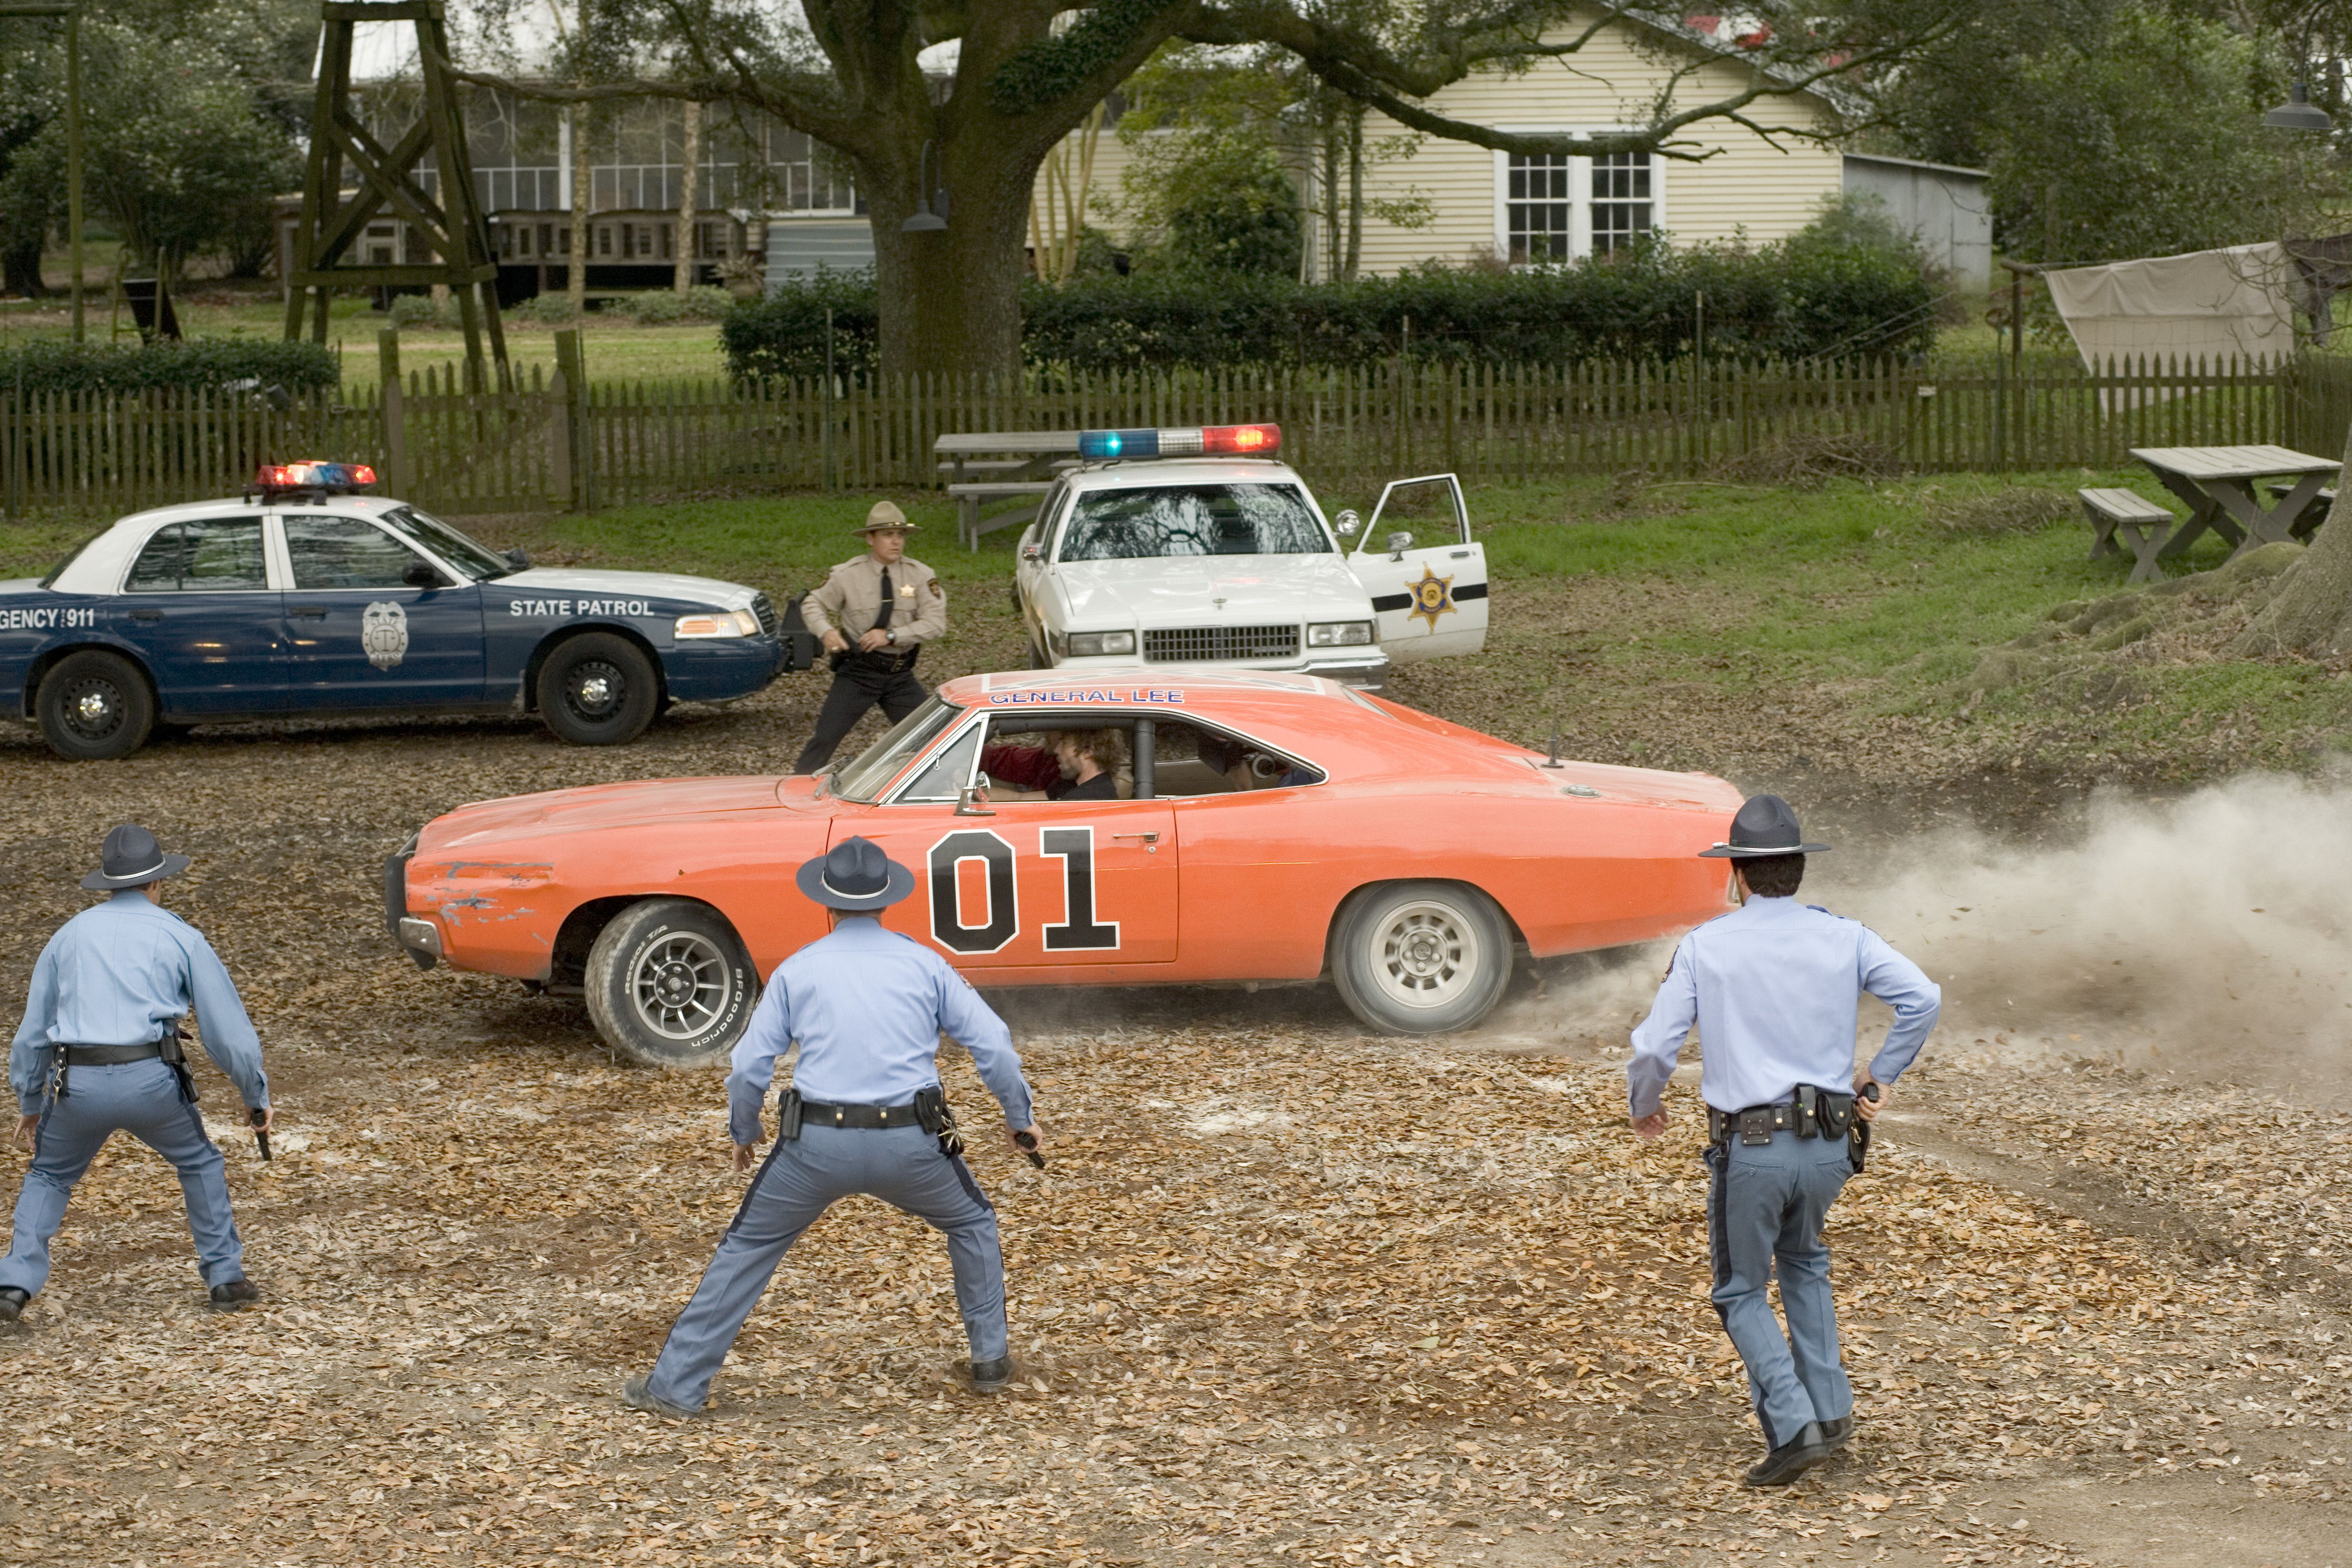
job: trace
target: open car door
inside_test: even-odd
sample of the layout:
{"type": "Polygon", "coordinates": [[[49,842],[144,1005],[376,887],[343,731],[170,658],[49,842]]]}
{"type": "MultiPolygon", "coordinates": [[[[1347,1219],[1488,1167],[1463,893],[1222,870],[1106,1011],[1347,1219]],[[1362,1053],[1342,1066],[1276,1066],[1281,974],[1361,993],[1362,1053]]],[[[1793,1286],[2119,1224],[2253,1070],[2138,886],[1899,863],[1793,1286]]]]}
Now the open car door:
{"type": "Polygon", "coordinates": [[[1472,540],[1458,478],[1450,473],[1392,481],[1385,489],[1348,563],[1370,596],[1378,640],[1392,662],[1401,663],[1482,651],[1488,624],[1488,577],[1483,546],[1472,540]]]}

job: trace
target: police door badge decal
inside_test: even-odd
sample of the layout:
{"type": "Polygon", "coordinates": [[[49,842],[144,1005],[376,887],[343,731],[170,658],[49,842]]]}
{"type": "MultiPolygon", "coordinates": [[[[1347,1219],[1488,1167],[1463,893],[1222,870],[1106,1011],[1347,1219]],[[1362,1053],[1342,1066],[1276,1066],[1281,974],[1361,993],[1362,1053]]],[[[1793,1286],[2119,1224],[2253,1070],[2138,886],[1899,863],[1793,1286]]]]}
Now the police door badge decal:
{"type": "Polygon", "coordinates": [[[1412,600],[1409,614],[1412,618],[1425,619],[1428,628],[1433,632],[1440,616],[1456,611],[1450,588],[1453,577],[1439,578],[1425,563],[1423,576],[1418,581],[1406,585],[1412,600]]]}
{"type": "Polygon", "coordinates": [[[362,647],[373,666],[381,669],[392,669],[402,662],[408,647],[408,634],[404,608],[398,602],[373,602],[365,606],[360,633],[362,647]]]}

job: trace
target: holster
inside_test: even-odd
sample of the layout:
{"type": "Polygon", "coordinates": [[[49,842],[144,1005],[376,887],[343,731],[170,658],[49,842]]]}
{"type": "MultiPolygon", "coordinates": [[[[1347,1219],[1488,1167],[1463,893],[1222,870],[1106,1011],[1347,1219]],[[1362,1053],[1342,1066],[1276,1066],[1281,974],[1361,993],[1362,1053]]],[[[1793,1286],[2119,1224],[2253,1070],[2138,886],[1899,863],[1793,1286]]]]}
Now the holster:
{"type": "Polygon", "coordinates": [[[1871,1123],[1856,1116],[1849,1136],[1849,1159],[1853,1173],[1859,1174],[1865,1169],[1867,1152],[1872,1140],[1873,1131],[1871,1123]]]}
{"type": "Polygon", "coordinates": [[[923,1130],[935,1137],[943,1154],[952,1157],[962,1154],[964,1148],[953,1112],[945,1100],[943,1088],[930,1086],[918,1090],[913,1102],[917,1120],[923,1130]]]}
{"type": "Polygon", "coordinates": [[[175,1077],[183,1101],[192,1105],[198,1102],[200,1096],[188,1068],[184,1043],[186,1037],[184,1028],[175,1024],[172,1033],[159,1042],[161,1058],[175,1077]]]}
{"type": "Polygon", "coordinates": [[[778,1137],[780,1142],[796,1142],[800,1136],[803,1123],[803,1098],[796,1088],[788,1088],[779,1096],[778,1108],[779,1121],[778,1137]]]}

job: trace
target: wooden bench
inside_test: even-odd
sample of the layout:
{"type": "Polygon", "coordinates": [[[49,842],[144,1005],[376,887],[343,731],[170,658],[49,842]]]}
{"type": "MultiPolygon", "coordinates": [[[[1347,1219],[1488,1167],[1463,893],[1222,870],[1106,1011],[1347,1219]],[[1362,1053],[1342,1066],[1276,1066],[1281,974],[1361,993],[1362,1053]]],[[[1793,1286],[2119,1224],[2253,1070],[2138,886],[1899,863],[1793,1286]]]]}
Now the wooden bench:
{"type": "Polygon", "coordinates": [[[2078,489],[2077,495],[2095,532],[2088,559],[2122,552],[2116,537],[2119,534],[2129,544],[2136,562],[2128,581],[2139,583],[2160,575],[2159,555],[2179,520],[2170,510],[2124,488],[2078,489]]]}
{"type": "Polygon", "coordinates": [[[983,515],[983,504],[992,501],[1042,497],[1053,488],[1054,480],[995,480],[947,485],[947,494],[958,503],[959,534],[967,548],[975,547],[981,537],[994,531],[1028,522],[1036,516],[1040,503],[1033,499],[1030,504],[983,515]]]}
{"type": "MultiPolygon", "coordinates": [[[[2310,537],[2326,521],[2336,499],[2336,491],[2334,487],[2323,487],[2316,491],[2290,526],[2290,532],[2297,539],[2308,542],[2310,537]]],[[[2292,492],[2293,486],[2284,483],[2275,483],[2266,487],[2277,501],[2284,502],[2292,492]]]]}

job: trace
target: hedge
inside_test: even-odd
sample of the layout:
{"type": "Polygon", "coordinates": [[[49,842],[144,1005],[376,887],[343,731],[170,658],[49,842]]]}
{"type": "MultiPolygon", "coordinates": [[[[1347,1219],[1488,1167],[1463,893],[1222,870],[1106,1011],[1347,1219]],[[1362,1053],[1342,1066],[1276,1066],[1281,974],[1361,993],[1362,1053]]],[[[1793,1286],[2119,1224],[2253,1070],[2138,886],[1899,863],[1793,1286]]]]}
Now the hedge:
{"type": "Polygon", "coordinates": [[[14,350],[0,350],[0,392],[21,385],[26,393],[218,389],[226,384],[250,378],[297,394],[337,385],[339,363],[332,350],[311,342],[238,338],[213,339],[132,347],[74,346],[68,339],[35,339],[14,350]]]}
{"type": "MultiPolygon", "coordinates": [[[[1750,251],[1726,247],[1654,248],[1627,257],[1516,271],[1430,268],[1341,284],[1303,284],[1276,277],[1166,272],[1079,279],[1057,288],[1029,281],[1023,296],[1024,358],[1034,366],[1082,370],[1227,366],[1244,363],[1343,367],[1406,355],[1420,361],[1501,364],[1679,358],[1692,352],[1703,293],[1706,352],[1711,356],[1783,360],[1925,353],[1934,343],[1936,285],[1914,261],[1885,248],[1791,241],[1750,251]]],[[[832,308],[835,368],[856,374],[873,367],[877,301],[869,274],[822,274],[731,310],[720,330],[731,371],[740,377],[808,376],[823,373],[826,308],[832,308]]]]}

